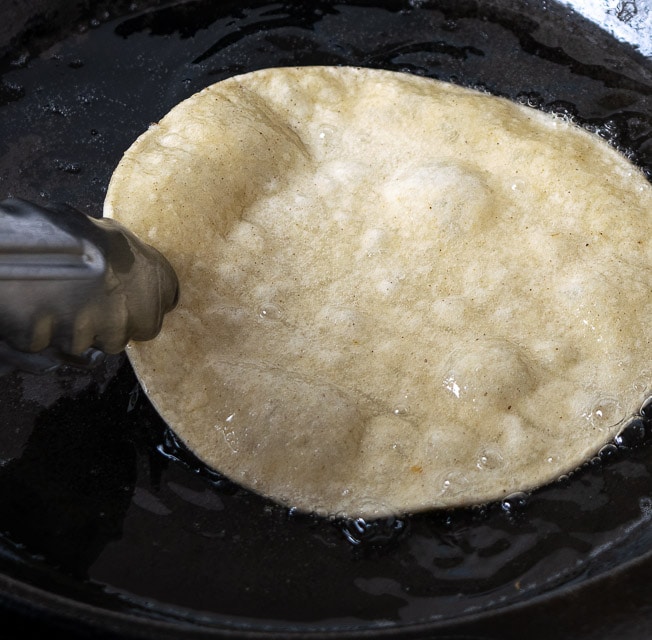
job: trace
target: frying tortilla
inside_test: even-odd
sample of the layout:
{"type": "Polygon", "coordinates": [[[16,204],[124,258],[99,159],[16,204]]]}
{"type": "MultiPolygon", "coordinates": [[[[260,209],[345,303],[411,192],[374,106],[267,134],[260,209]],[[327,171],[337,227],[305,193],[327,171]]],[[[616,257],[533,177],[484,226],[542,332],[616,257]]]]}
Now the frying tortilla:
{"type": "Polygon", "coordinates": [[[220,81],[183,101],[137,139],[116,168],[106,196],[104,215],[117,219],[165,254],[180,277],[181,300],[155,341],[130,344],[127,353],[149,398],[173,431],[205,463],[241,485],[292,508],[321,515],[369,518],[490,502],[544,485],[577,468],[613,438],[650,394],[652,315],[652,189],[641,172],[603,140],[566,120],[484,93],[404,73],[349,67],[269,68],[220,81]]]}

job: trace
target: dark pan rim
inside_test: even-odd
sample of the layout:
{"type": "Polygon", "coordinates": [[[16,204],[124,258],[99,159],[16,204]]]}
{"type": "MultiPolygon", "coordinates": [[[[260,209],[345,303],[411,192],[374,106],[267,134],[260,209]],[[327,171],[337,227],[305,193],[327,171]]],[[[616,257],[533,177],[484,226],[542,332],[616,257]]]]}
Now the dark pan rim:
{"type": "Polygon", "coordinates": [[[573,583],[568,583],[534,596],[527,600],[495,607],[453,618],[414,623],[397,623],[385,626],[331,629],[303,627],[293,630],[290,626],[282,628],[240,628],[204,624],[202,620],[174,622],[138,614],[121,612],[85,603],[28,584],[0,573],[0,606],[21,616],[65,630],[90,634],[99,632],[108,633],[125,640],[175,640],[180,638],[250,640],[283,640],[293,637],[305,637],[311,640],[366,640],[370,638],[389,638],[407,640],[438,632],[456,634],[465,627],[471,628],[510,614],[532,614],[532,621],[536,622],[536,610],[547,604],[554,604],[570,598],[592,588],[607,587],[609,582],[624,577],[634,569],[652,562],[652,549],[634,558],[623,562],[607,570],[573,583]]]}

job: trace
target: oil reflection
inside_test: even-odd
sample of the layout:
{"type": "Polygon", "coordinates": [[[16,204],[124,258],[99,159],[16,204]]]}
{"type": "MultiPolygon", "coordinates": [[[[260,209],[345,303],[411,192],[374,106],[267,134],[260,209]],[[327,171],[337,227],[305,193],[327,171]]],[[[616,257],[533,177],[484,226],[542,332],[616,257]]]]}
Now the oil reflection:
{"type": "Polygon", "coordinates": [[[123,519],[130,503],[137,474],[136,463],[137,455],[132,443],[134,426],[126,414],[124,420],[116,420],[114,406],[124,402],[124,381],[117,375],[101,394],[97,383],[92,384],[76,395],[60,397],[53,405],[36,416],[33,429],[20,455],[0,466],[0,534],[17,543],[31,556],[39,556],[47,563],[76,578],[85,578],[91,565],[107,544],[121,537],[123,519]]]}

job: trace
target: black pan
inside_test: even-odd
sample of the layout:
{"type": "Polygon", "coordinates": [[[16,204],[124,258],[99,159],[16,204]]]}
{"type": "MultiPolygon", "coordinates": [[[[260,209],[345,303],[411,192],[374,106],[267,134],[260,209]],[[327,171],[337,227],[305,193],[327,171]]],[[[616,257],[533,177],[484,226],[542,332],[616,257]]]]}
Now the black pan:
{"type": "MultiPolygon", "coordinates": [[[[652,632],[652,557],[652,411],[646,409],[622,437],[573,474],[534,493],[476,508],[373,521],[330,521],[290,511],[242,489],[203,466],[178,443],[149,404],[124,354],[109,358],[95,371],[63,369],[41,377],[18,373],[0,377],[0,637],[11,639],[10,623],[18,621],[47,635],[63,628],[68,637],[175,638],[551,638],[648,638],[652,632]]],[[[98,217],[110,175],[131,141],[178,102],[203,87],[235,74],[269,66],[324,64],[366,65],[426,75],[481,89],[567,116],[601,134],[652,176],[652,62],[643,49],[652,38],[643,3],[621,2],[596,24],[558,3],[521,0],[474,0],[310,2],[158,1],[74,2],[4,2],[0,11],[0,195],[67,203],[98,217]]]]}

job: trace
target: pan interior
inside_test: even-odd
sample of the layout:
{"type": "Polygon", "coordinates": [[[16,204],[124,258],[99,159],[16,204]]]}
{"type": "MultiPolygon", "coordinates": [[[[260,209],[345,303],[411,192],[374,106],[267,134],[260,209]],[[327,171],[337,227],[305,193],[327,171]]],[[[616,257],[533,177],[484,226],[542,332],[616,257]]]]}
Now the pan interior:
{"type": "MultiPolygon", "coordinates": [[[[571,476],[544,489],[484,507],[370,521],[320,519],[293,513],[243,490],[206,469],[176,442],[142,393],[125,356],[115,356],[93,372],[62,370],[36,379],[19,373],[0,378],[0,569],[8,585],[25,584],[84,605],[145,620],[189,621],[210,629],[256,630],[260,632],[391,629],[413,625],[443,626],[579,584],[641,554],[650,533],[652,478],[649,420],[643,414],[619,440],[571,476]]],[[[5,51],[1,76],[0,177],[6,193],[35,200],[65,201],[98,216],[113,167],[137,135],[181,100],[218,79],[272,65],[350,64],[406,71],[479,88],[570,117],[601,134],[650,174],[652,170],[652,66],[640,53],[562,7],[531,2],[329,2],[282,4],[198,2],[98,5],[88,14],[58,25],[26,28],[5,51]]]]}

